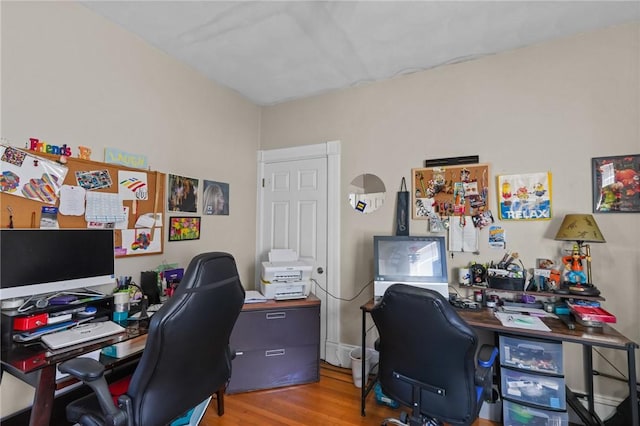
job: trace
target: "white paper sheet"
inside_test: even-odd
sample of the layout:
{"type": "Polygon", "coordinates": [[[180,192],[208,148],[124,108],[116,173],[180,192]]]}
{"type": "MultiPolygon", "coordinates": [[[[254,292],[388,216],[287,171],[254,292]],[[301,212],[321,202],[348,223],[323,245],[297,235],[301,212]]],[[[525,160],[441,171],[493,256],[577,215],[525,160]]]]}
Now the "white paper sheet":
{"type": "Polygon", "coordinates": [[[503,326],[508,327],[525,329],[543,331],[551,331],[551,329],[538,317],[514,313],[495,312],[494,315],[499,319],[503,326]]]}
{"type": "Polygon", "coordinates": [[[89,191],[86,195],[86,209],[85,218],[88,222],[90,221],[103,223],[114,222],[118,222],[122,221],[126,218],[124,213],[122,201],[116,193],[109,193],[89,191]]]}
{"type": "Polygon", "coordinates": [[[63,215],[81,216],[85,211],[85,198],[86,190],[80,186],[62,185],[60,192],[60,200],[59,213],[63,215]]]}
{"type": "Polygon", "coordinates": [[[475,227],[470,216],[461,217],[459,216],[451,216],[449,222],[449,251],[460,252],[476,252],[479,248],[479,241],[477,229],[475,227]]]}

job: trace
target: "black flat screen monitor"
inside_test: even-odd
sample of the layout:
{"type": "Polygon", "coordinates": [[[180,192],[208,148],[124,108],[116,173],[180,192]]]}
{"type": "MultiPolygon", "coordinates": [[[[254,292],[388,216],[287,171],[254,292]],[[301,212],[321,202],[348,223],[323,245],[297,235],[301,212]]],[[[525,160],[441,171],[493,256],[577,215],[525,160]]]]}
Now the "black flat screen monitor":
{"type": "Polygon", "coordinates": [[[0,234],[0,299],[15,298],[115,283],[114,240],[113,230],[92,229],[1,229],[0,234]]]}

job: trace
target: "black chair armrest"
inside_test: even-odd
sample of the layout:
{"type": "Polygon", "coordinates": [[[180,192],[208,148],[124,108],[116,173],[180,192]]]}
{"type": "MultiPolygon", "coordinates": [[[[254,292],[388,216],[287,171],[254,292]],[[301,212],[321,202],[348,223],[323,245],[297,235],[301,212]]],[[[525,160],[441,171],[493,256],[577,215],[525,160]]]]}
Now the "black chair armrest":
{"type": "MultiPolygon", "coordinates": [[[[93,390],[98,400],[101,409],[107,418],[117,419],[110,424],[125,424],[126,420],[123,413],[114,403],[107,384],[104,374],[105,366],[98,361],[90,358],[77,358],[61,363],[58,368],[60,372],[70,374],[74,377],[80,380],[93,390]]],[[[87,424],[92,424],[90,420],[86,418],[87,424]]]]}
{"type": "Polygon", "coordinates": [[[498,355],[498,349],[489,345],[483,345],[478,353],[477,361],[478,365],[475,372],[475,385],[483,388],[483,400],[490,400],[492,396],[493,372],[493,366],[498,355]]]}
{"type": "Polygon", "coordinates": [[[494,365],[495,360],[498,356],[498,349],[490,345],[485,344],[479,350],[477,359],[479,367],[490,367],[494,365]]]}
{"type": "Polygon", "coordinates": [[[58,368],[61,373],[70,374],[76,378],[84,382],[89,382],[98,379],[103,376],[105,368],[103,364],[91,358],[75,358],[61,363],[58,368]]]}

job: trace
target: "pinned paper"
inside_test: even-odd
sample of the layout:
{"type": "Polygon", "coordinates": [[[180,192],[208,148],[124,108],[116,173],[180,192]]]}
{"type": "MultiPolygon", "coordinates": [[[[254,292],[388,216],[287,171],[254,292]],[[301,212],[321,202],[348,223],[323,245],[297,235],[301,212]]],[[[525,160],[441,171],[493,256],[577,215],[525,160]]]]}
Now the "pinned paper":
{"type": "Polygon", "coordinates": [[[460,252],[477,252],[479,248],[478,232],[474,225],[470,216],[454,216],[450,218],[449,233],[449,251],[460,252]]]}
{"type": "Polygon", "coordinates": [[[143,172],[137,172],[120,170],[118,173],[118,192],[122,200],[147,200],[149,189],[147,181],[147,173],[143,172]]]}
{"type": "Polygon", "coordinates": [[[85,210],[85,196],[86,192],[85,189],[79,186],[63,185],[60,191],[60,203],[59,210],[60,214],[64,215],[81,216],[85,210]]]}
{"type": "Polygon", "coordinates": [[[0,185],[0,191],[10,194],[50,204],[57,204],[60,189],[68,171],[67,167],[55,162],[9,146],[0,145],[0,162],[1,166],[0,185]]]}
{"type": "Polygon", "coordinates": [[[154,221],[153,213],[147,213],[140,216],[136,221],[135,228],[143,228],[162,227],[162,213],[156,213],[154,221]]]}
{"type": "Polygon", "coordinates": [[[112,222],[119,222],[125,220],[125,218],[122,201],[119,198],[118,194],[98,192],[89,191],[86,195],[86,209],[85,218],[87,222],[91,221],[103,223],[112,222]]]}

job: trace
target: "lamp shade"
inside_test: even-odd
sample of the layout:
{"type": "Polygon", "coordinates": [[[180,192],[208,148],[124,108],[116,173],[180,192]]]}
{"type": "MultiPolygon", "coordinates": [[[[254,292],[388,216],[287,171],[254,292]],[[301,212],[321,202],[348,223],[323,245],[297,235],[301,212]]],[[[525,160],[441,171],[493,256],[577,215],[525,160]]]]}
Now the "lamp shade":
{"type": "Polygon", "coordinates": [[[585,242],[606,242],[594,218],[591,214],[567,214],[564,219],[555,237],[556,240],[585,242]]]}

